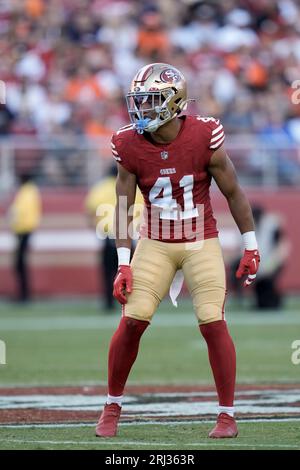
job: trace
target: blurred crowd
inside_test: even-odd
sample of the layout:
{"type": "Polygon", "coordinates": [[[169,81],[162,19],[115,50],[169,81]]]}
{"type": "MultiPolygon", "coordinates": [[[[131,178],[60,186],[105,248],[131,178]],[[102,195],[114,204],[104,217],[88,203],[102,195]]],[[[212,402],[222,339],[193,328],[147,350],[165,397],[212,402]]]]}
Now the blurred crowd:
{"type": "Polygon", "coordinates": [[[292,139],[299,140],[300,114],[299,106],[293,106],[289,98],[293,91],[290,83],[300,78],[300,5],[296,0],[274,0],[174,1],[168,0],[147,2],[127,0],[12,0],[0,2],[0,78],[7,83],[7,119],[1,118],[1,133],[45,133],[56,134],[71,132],[96,136],[106,134],[128,121],[123,97],[137,69],[147,63],[157,61],[171,63],[183,70],[189,84],[189,95],[200,100],[197,105],[201,114],[219,116],[225,121],[227,132],[236,133],[276,129],[287,133],[292,139]]]}
{"type": "Polygon", "coordinates": [[[190,111],[210,116],[220,117],[230,134],[253,133],[280,146],[300,142],[300,106],[292,102],[292,94],[297,92],[290,85],[300,77],[300,6],[298,0],[214,0],[206,1],[184,0],[152,0],[146,1],[126,0],[0,0],[0,79],[7,83],[7,105],[0,108],[0,135],[6,135],[55,136],[59,140],[75,134],[91,137],[110,136],[112,131],[128,122],[124,96],[136,71],[149,62],[166,62],[177,66],[185,74],[189,87],[189,96],[198,100],[190,106],[190,111]]]}

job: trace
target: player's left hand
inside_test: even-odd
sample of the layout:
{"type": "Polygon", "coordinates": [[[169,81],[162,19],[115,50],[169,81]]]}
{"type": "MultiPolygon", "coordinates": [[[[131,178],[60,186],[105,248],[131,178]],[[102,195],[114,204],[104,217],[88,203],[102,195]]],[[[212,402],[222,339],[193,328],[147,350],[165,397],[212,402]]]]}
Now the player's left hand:
{"type": "Polygon", "coordinates": [[[260,260],[260,256],[258,250],[245,250],[236,273],[236,278],[241,278],[243,275],[248,274],[247,278],[244,282],[244,287],[248,287],[255,280],[257,271],[258,271],[260,260]]]}

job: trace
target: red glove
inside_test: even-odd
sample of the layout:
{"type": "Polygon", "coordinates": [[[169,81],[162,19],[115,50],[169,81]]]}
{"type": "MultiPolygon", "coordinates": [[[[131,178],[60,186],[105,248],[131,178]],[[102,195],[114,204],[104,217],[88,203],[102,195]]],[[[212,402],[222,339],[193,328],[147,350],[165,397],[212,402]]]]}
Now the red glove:
{"type": "Polygon", "coordinates": [[[119,303],[123,304],[127,303],[126,291],[128,294],[132,292],[132,273],[130,265],[120,265],[117,272],[114,282],[113,295],[118,301],[119,303]]]}
{"type": "Polygon", "coordinates": [[[236,272],[236,277],[240,279],[243,275],[248,274],[247,278],[244,282],[244,287],[250,286],[255,279],[258,270],[260,261],[260,256],[258,250],[245,250],[242,258],[240,262],[238,270],[236,272]]]}

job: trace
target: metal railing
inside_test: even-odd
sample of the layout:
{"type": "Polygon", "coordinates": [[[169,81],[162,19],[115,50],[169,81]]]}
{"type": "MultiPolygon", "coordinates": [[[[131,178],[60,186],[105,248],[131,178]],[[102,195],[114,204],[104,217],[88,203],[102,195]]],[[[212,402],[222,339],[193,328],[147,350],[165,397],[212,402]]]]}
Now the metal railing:
{"type": "MultiPolygon", "coordinates": [[[[89,187],[103,176],[106,169],[114,162],[110,152],[109,137],[91,139],[84,136],[71,136],[55,135],[46,137],[32,136],[17,136],[0,139],[0,195],[8,193],[15,188],[18,175],[24,171],[31,172],[41,187],[52,188],[60,187],[69,188],[89,187]]],[[[300,146],[293,144],[278,145],[272,139],[268,142],[260,140],[256,135],[233,135],[226,138],[226,148],[235,166],[241,184],[264,188],[287,186],[294,188],[300,188],[300,146]]]]}

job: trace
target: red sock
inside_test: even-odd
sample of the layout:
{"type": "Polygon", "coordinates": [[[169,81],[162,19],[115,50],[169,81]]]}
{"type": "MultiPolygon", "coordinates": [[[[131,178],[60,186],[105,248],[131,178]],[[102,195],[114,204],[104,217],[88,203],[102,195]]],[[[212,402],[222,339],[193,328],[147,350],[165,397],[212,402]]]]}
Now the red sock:
{"type": "Polygon", "coordinates": [[[200,325],[200,330],[207,343],[209,359],[213,374],[219,399],[219,406],[225,406],[232,407],[234,400],[235,381],[236,371],[236,359],[235,348],[231,337],[228,331],[226,322],[223,320],[207,323],[209,324],[200,325]]]}
{"type": "Polygon", "coordinates": [[[118,328],[115,332],[111,340],[110,345],[108,363],[108,393],[113,396],[118,396],[122,395],[129,373],[138,353],[140,339],[143,333],[149,324],[147,321],[136,320],[132,318],[123,316],[119,324],[118,328]]]}

